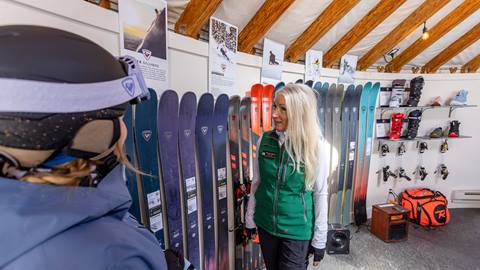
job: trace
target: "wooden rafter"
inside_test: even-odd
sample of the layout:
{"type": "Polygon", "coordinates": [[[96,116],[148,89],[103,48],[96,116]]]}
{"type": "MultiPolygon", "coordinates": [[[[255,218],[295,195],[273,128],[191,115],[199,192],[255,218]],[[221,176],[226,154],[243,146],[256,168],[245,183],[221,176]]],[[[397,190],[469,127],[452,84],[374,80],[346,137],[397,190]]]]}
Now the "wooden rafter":
{"type": "Polygon", "coordinates": [[[472,73],[477,71],[480,67],[480,54],[479,54],[461,67],[461,72],[464,73],[472,73]]]}
{"type": "Polygon", "coordinates": [[[331,67],[346,53],[383,21],[403,4],[407,0],[382,0],[373,8],[347,33],[332,47],[323,55],[323,63],[324,67],[331,67]]]}
{"type": "Polygon", "coordinates": [[[296,0],[268,0],[264,2],[264,3],[244,28],[239,35],[238,47],[239,51],[250,53],[255,45],[268,31],[273,25],[281,16],[296,0]]]}
{"type": "Polygon", "coordinates": [[[357,70],[365,70],[371,66],[376,60],[386,53],[415,30],[419,26],[449,2],[451,0],[427,0],[388,34],[378,43],[364,55],[359,59],[357,66],[357,70]]]}
{"type": "Polygon", "coordinates": [[[175,32],[183,34],[197,39],[199,33],[201,29],[207,22],[210,17],[215,11],[222,1],[223,0],[190,0],[186,7],[179,18],[175,25],[175,32]]]}
{"type": "Polygon", "coordinates": [[[356,5],[360,0],[333,0],[329,5],[315,20],[293,43],[286,51],[285,58],[291,62],[295,62],[323,36],[334,25],[356,5]]]}
{"type": "Polygon", "coordinates": [[[392,60],[386,67],[386,70],[390,72],[399,72],[402,67],[439,39],[472,14],[480,8],[480,0],[466,0],[446,16],[432,28],[429,31],[429,39],[424,40],[420,37],[410,46],[399,55],[392,60]]]}
{"type": "Polygon", "coordinates": [[[469,46],[475,42],[480,38],[480,23],[479,23],[457,40],[441,52],[426,64],[422,68],[422,72],[427,73],[435,73],[439,67],[448,61],[469,46]]]}

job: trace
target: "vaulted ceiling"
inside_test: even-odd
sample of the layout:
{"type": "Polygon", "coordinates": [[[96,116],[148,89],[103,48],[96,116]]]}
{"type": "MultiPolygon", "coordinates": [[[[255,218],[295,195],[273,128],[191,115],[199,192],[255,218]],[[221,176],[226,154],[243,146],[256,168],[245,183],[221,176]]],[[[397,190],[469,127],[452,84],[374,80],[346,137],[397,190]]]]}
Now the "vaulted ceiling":
{"type": "Polygon", "coordinates": [[[388,72],[419,70],[428,73],[447,70],[461,72],[478,72],[480,65],[480,0],[335,0],[208,0],[172,1],[168,0],[169,27],[176,32],[196,38],[207,38],[208,18],[213,16],[237,26],[240,30],[239,41],[239,51],[258,54],[261,50],[264,36],[268,38],[286,45],[285,60],[292,62],[302,61],[307,50],[312,49],[324,51],[324,67],[336,67],[343,53],[359,56],[357,70],[373,69],[388,72]],[[388,64],[383,56],[395,48],[399,49],[394,58],[388,64]],[[425,40],[421,39],[424,21],[431,36],[425,40]]]}

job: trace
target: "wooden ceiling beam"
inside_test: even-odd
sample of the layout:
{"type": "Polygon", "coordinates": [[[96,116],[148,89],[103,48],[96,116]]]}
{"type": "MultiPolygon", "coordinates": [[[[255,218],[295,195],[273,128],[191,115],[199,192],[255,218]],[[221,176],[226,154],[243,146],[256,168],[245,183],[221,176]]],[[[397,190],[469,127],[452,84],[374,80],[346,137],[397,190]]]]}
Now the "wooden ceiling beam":
{"type": "Polygon", "coordinates": [[[438,69],[441,66],[448,61],[461,52],[466,48],[475,42],[480,39],[480,23],[479,23],[466,33],[437,55],[435,57],[422,67],[422,73],[435,73],[438,69]]]}
{"type": "Polygon", "coordinates": [[[378,60],[379,58],[390,50],[397,44],[413,32],[419,26],[439,10],[451,1],[449,0],[427,0],[388,34],[378,43],[364,55],[359,59],[357,66],[357,70],[365,70],[378,60]]]}
{"type": "Polygon", "coordinates": [[[446,16],[433,27],[429,31],[429,38],[425,40],[420,37],[411,45],[399,55],[396,57],[386,66],[386,70],[390,72],[399,72],[403,66],[413,59],[443,36],[450,31],[456,26],[463,21],[480,8],[480,0],[466,0],[446,16]]]}
{"type": "Polygon", "coordinates": [[[247,53],[251,53],[254,46],[269,30],[273,25],[281,16],[296,0],[268,0],[264,2],[264,3],[245,27],[239,34],[239,39],[238,43],[239,45],[238,50],[247,53]]]}
{"type": "Polygon", "coordinates": [[[407,0],[382,0],[373,8],[347,33],[332,47],[323,55],[323,66],[329,68],[333,66],[340,58],[352,48],[369,33],[401,6],[407,0]]]}
{"type": "Polygon", "coordinates": [[[480,54],[479,54],[461,67],[461,72],[464,73],[473,73],[477,71],[480,67],[480,54]]]}
{"type": "Polygon", "coordinates": [[[316,43],[326,33],[357,4],[359,3],[359,0],[333,0],[329,5],[315,20],[289,47],[286,52],[285,58],[291,62],[295,62],[299,60],[302,55],[316,43]]]}
{"type": "Polygon", "coordinates": [[[210,17],[215,11],[220,4],[221,4],[222,0],[190,0],[182,13],[177,21],[175,25],[175,32],[189,36],[197,39],[201,29],[206,24],[210,17]]]}

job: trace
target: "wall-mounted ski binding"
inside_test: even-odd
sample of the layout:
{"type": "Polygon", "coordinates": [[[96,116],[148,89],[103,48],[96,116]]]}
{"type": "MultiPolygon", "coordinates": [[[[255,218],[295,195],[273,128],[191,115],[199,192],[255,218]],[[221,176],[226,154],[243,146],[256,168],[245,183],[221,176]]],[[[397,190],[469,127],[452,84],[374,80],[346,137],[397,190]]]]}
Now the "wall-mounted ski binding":
{"type": "Polygon", "coordinates": [[[419,153],[423,154],[426,151],[424,150],[428,150],[428,146],[426,142],[418,142],[420,143],[416,146],[419,148],[419,153]]]}
{"type": "Polygon", "coordinates": [[[404,143],[402,142],[401,142],[398,148],[398,152],[397,152],[399,156],[403,155],[406,151],[406,147],[404,143]]]}
{"type": "Polygon", "coordinates": [[[433,173],[437,174],[437,173],[441,176],[443,180],[446,180],[447,176],[448,178],[449,172],[445,164],[440,164],[440,165],[436,171],[433,173]]]}
{"type": "Polygon", "coordinates": [[[428,174],[425,168],[426,167],[420,166],[419,166],[415,172],[412,174],[418,174],[420,178],[422,181],[425,180],[425,179],[428,174]]]}
{"type": "Polygon", "coordinates": [[[406,174],[405,169],[404,169],[400,167],[398,170],[398,177],[400,178],[404,178],[408,181],[411,181],[411,178],[406,174]]]}
{"type": "Polygon", "coordinates": [[[448,150],[448,143],[446,139],[441,145],[440,148],[440,152],[443,153],[447,152],[448,150]]]}
{"type": "Polygon", "coordinates": [[[380,148],[380,152],[382,157],[386,156],[387,153],[389,153],[389,146],[386,144],[382,144],[380,148]]]}
{"type": "MultiPolygon", "coordinates": [[[[390,170],[390,166],[386,165],[388,166],[383,167],[382,169],[383,181],[386,182],[388,181],[389,177],[392,177],[397,178],[397,175],[393,172],[390,170]]],[[[379,173],[378,171],[377,173],[379,173]]]]}

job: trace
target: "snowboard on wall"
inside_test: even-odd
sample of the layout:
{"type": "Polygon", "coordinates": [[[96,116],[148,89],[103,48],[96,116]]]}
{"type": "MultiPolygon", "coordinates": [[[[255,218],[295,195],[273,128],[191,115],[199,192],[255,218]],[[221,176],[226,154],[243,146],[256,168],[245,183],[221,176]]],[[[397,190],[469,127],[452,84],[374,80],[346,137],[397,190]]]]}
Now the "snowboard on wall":
{"type": "Polygon", "coordinates": [[[186,238],[187,242],[185,244],[187,252],[185,257],[198,269],[200,269],[199,229],[198,220],[198,210],[197,187],[196,175],[195,152],[195,123],[197,106],[196,95],[192,92],[186,92],[183,96],[180,102],[178,132],[179,143],[180,165],[183,185],[184,201],[183,199],[186,219],[186,238]]]}
{"type": "Polygon", "coordinates": [[[352,198],[353,176],[355,172],[355,166],[357,147],[357,137],[358,129],[359,113],[360,99],[363,87],[359,84],[355,89],[353,94],[352,103],[350,108],[349,123],[349,131],[347,163],[347,170],[345,184],[345,190],[343,194],[342,205],[343,216],[342,225],[346,226],[351,223],[352,202],[352,198]]]}
{"type": "Polygon", "coordinates": [[[199,172],[200,191],[202,195],[200,207],[202,208],[203,238],[204,262],[203,270],[211,270],[216,269],[214,220],[214,195],[212,163],[212,131],[213,121],[214,99],[210,93],[205,93],[200,98],[197,109],[196,124],[195,130],[198,160],[199,172]]]}
{"type": "Polygon", "coordinates": [[[366,195],[368,186],[368,182],[370,162],[372,148],[374,123],[375,119],[375,115],[376,103],[380,86],[380,83],[376,82],[371,88],[369,92],[368,99],[368,108],[366,120],[367,122],[366,127],[365,150],[365,159],[363,163],[363,167],[362,171],[360,187],[360,194],[358,208],[358,218],[356,218],[356,224],[362,224],[367,221],[366,204],[366,195]]]}
{"type": "Polygon", "coordinates": [[[298,79],[298,81],[297,79],[295,83],[298,84],[304,84],[304,80],[302,79],[298,79]]]}
{"type": "Polygon", "coordinates": [[[313,80],[309,80],[305,82],[306,85],[312,88],[314,84],[314,81],[313,80]]]}
{"type": "Polygon", "coordinates": [[[225,94],[220,94],[217,98],[215,103],[213,121],[213,146],[214,162],[217,196],[217,202],[218,244],[218,269],[229,269],[228,231],[227,182],[227,158],[226,154],[227,132],[228,113],[229,103],[229,97],[225,94]]]}
{"type": "Polygon", "coordinates": [[[163,249],[165,249],[164,234],[164,225],[162,211],[163,213],[160,180],[159,182],[157,135],[157,124],[156,120],[157,114],[157,104],[158,100],[155,91],[149,89],[150,95],[150,99],[135,106],[135,135],[137,147],[138,159],[138,169],[146,174],[140,174],[143,192],[142,196],[144,201],[146,216],[146,220],[145,225],[153,232],[160,243],[163,249]]]}
{"type": "Polygon", "coordinates": [[[231,171],[231,186],[233,190],[233,201],[232,199],[234,218],[233,231],[235,251],[235,269],[242,269],[244,259],[243,240],[242,203],[243,201],[244,187],[242,184],[240,174],[240,129],[239,131],[240,115],[239,111],[240,105],[240,96],[232,96],[229,101],[228,116],[228,126],[229,156],[231,171]]]}
{"type": "MultiPolygon", "coordinates": [[[[145,224],[145,218],[142,219],[142,213],[140,205],[139,194],[139,186],[140,182],[136,173],[128,168],[125,168],[125,177],[128,189],[130,194],[132,198],[132,204],[129,210],[130,213],[136,218],[139,223],[145,224]]],[[[128,105],[127,109],[124,115],[123,120],[126,126],[127,130],[127,137],[124,144],[124,150],[130,163],[136,168],[138,168],[137,156],[134,136],[133,115],[134,105],[128,105]]]]}
{"type": "Polygon", "coordinates": [[[165,194],[165,199],[167,214],[169,247],[174,250],[183,252],[182,206],[181,200],[178,157],[178,120],[179,110],[178,96],[176,92],[172,90],[166,90],[161,96],[159,104],[157,122],[160,159],[162,178],[165,194]]]}

